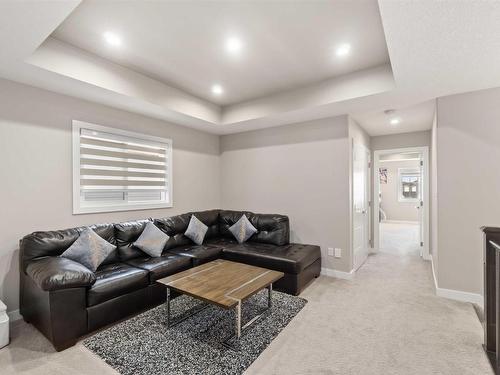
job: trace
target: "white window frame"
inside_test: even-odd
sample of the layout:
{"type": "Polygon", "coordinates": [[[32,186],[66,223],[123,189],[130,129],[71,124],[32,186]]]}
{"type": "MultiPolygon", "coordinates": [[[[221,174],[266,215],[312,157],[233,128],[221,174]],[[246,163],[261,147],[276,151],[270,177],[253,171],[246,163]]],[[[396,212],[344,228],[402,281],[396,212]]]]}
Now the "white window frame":
{"type": "Polygon", "coordinates": [[[401,202],[416,202],[420,201],[421,193],[420,188],[421,182],[420,169],[418,168],[399,168],[398,171],[398,201],[401,202]],[[418,191],[417,190],[418,196],[415,198],[408,198],[404,197],[402,189],[402,183],[401,178],[406,175],[413,175],[411,174],[418,175],[419,180],[418,191]]]}
{"type": "Polygon", "coordinates": [[[73,214],[80,214],[110,212],[140,210],[150,209],[169,208],[173,207],[173,202],[172,177],[173,173],[172,164],[172,140],[170,139],[138,133],[110,127],[103,126],[76,120],[72,120],[72,143],[73,165],[73,214]],[[167,201],[146,203],[145,202],[135,203],[128,202],[115,205],[109,205],[86,207],[81,207],[81,187],[80,183],[81,179],[80,170],[80,132],[82,128],[129,137],[166,144],[168,149],[166,152],[166,176],[165,187],[167,191],[167,201]]]}

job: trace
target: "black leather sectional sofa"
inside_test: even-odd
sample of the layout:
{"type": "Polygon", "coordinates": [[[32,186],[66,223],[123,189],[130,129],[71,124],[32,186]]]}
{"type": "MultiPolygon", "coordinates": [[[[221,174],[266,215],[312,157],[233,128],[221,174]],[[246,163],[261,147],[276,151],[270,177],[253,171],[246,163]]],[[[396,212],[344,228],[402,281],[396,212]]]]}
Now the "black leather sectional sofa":
{"type": "Polygon", "coordinates": [[[220,258],[250,264],[284,272],[285,276],[274,284],[274,288],[295,295],[299,294],[305,285],[320,274],[321,264],[320,250],[318,246],[289,243],[289,220],[287,216],[270,214],[255,214],[250,212],[219,210],[194,212],[166,218],[143,220],[114,224],[98,224],[90,226],[98,235],[118,247],[94,273],[80,264],[60,256],[79,236],[84,227],[55,231],[36,232],[26,236],[20,241],[20,311],[25,320],[35,325],[53,344],[58,351],[74,345],[80,336],[135,313],[162,303],[166,300],[166,289],[156,280],[209,261],[220,258]],[[152,258],[133,246],[148,221],[153,221],[155,225],[168,234],[170,238],[161,257],[152,258]],[[243,244],[238,244],[228,229],[244,214],[259,231],[243,244]],[[203,245],[197,245],[183,235],[193,214],[209,227],[203,245]]]}

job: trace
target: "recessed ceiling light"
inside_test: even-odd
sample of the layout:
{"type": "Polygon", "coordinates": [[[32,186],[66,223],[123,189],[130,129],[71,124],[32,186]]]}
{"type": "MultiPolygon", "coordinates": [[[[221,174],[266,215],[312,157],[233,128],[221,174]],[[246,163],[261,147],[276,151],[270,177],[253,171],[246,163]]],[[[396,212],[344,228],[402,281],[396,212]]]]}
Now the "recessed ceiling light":
{"type": "Polygon", "coordinates": [[[223,92],[224,91],[221,85],[218,84],[214,84],[211,89],[212,93],[216,95],[221,95],[223,92]]]}
{"type": "Polygon", "coordinates": [[[393,125],[397,125],[401,122],[400,118],[393,118],[390,120],[390,124],[393,125]]]}
{"type": "Polygon", "coordinates": [[[345,43],[340,45],[339,45],[336,50],[336,56],[339,57],[343,57],[349,55],[349,54],[351,50],[351,45],[347,43],[345,43]]]}
{"type": "Polygon", "coordinates": [[[114,33],[110,32],[105,32],[103,35],[104,38],[107,43],[112,46],[117,47],[122,45],[122,41],[120,37],[114,33]]]}
{"type": "Polygon", "coordinates": [[[226,51],[230,54],[235,55],[240,53],[242,49],[243,45],[243,44],[240,38],[233,36],[226,39],[225,46],[226,51]]]}

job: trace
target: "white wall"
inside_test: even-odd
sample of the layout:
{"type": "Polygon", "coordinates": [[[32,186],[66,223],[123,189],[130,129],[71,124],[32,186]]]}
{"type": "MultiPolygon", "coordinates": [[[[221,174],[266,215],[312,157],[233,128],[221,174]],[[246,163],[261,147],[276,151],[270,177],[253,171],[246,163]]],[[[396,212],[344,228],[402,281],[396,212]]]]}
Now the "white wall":
{"type": "Polygon", "coordinates": [[[59,229],[102,222],[112,222],[149,217],[169,216],[191,210],[199,210],[220,207],[220,178],[219,137],[179,126],[19,84],[4,80],[0,80],[0,187],[0,298],[7,304],[9,311],[18,309],[19,280],[18,275],[18,240],[32,231],[59,229]],[[72,215],[72,189],[71,124],[73,119],[91,122],[173,139],[173,208],[169,209],[134,211],[81,215],[72,215]]]}
{"type": "Polygon", "coordinates": [[[221,173],[222,207],[229,209],[246,209],[258,212],[276,212],[289,215],[291,223],[291,237],[292,241],[321,245],[323,267],[347,272],[351,270],[352,261],[348,250],[350,245],[349,198],[349,161],[348,120],[346,115],[321,120],[224,136],[221,137],[221,173]],[[343,251],[343,257],[339,259],[327,256],[327,247],[340,247],[343,251]]]}
{"type": "Polygon", "coordinates": [[[418,221],[418,211],[415,207],[417,206],[418,202],[409,202],[399,201],[399,168],[419,168],[419,161],[415,160],[410,161],[394,161],[380,162],[380,168],[387,168],[387,184],[380,184],[381,199],[381,206],[387,216],[387,220],[406,221],[418,221]]]}
{"type": "Polygon", "coordinates": [[[438,247],[438,287],[479,294],[483,292],[482,245],[482,236],[479,227],[484,225],[500,227],[500,175],[499,171],[500,159],[500,89],[492,89],[439,98],[437,102],[437,158],[439,198],[438,221],[439,235],[437,239],[438,247]]]}

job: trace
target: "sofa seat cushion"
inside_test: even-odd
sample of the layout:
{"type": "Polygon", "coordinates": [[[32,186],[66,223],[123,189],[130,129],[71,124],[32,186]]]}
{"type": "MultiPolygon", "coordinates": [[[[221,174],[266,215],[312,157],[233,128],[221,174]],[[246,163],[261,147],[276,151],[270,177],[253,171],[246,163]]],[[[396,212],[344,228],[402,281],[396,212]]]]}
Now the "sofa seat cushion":
{"type": "Polygon", "coordinates": [[[191,267],[192,263],[190,258],[183,256],[170,254],[166,254],[160,257],[144,257],[136,258],[126,261],[127,264],[137,268],[143,269],[149,272],[149,282],[152,283],[159,279],[176,273],[182,271],[191,267]]]}
{"type": "Polygon", "coordinates": [[[205,245],[207,246],[222,247],[222,248],[230,245],[234,245],[238,244],[238,243],[234,237],[233,238],[217,237],[219,238],[214,238],[206,241],[205,245]]]}
{"type": "Polygon", "coordinates": [[[277,246],[268,244],[248,242],[243,244],[227,245],[223,251],[223,258],[230,260],[266,268],[292,274],[298,274],[322,256],[321,255],[319,246],[312,245],[292,244],[277,246]]]}
{"type": "Polygon", "coordinates": [[[95,272],[96,277],[96,281],[92,287],[88,290],[87,297],[87,306],[93,306],[103,302],[145,287],[149,286],[149,280],[148,271],[122,263],[116,263],[102,266],[95,272]]]}
{"type": "Polygon", "coordinates": [[[168,250],[169,253],[179,255],[190,258],[192,261],[193,267],[216,259],[220,258],[222,251],[222,247],[210,245],[184,245],[168,250]]]}

